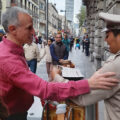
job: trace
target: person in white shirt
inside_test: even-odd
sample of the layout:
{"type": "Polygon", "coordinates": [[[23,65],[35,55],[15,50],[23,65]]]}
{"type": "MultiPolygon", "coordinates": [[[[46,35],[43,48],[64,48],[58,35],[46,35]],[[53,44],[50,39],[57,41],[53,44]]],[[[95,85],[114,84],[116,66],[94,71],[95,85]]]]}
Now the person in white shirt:
{"type": "Polygon", "coordinates": [[[48,39],[47,46],[45,46],[44,52],[42,57],[40,58],[43,58],[46,54],[46,66],[48,77],[48,81],[51,82],[51,75],[50,75],[52,68],[52,59],[50,51],[50,45],[52,44],[52,40],[48,39]]]}
{"type": "Polygon", "coordinates": [[[37,66],[37,62],[40,62],[40,54],[39,49],[36,43],[32,42],[31,44],[25,44],[23,48],[24,48],[25,57],[28,65],[29,66],[31,71],[34,73],[36,73],[37,66]]]}

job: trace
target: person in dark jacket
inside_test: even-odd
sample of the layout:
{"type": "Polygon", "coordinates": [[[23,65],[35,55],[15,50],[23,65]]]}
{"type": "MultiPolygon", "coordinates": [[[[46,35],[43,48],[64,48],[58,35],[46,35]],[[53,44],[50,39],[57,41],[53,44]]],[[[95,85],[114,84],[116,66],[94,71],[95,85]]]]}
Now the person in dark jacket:
{"type": "Polygon", "coordinates": [[[52,58],[52,64],[55,65],[60,65],[64,59],[65,60],[66,60],[68,55],[67,52],[67,48],[62,42],[62,35],[61,34],[57,34],[55,38],[55,42],[52,42],[54,43],[50,46],[50,50],[52,58]]]}
{"type": "Polygon", "coordinates": [[[66,46],[67,50],[67,60],[69,56],[70,46],[70,39],[69,41],[68,36],[66,32],[64,32],[64,38],[62,40],[63,44],[66,46]]]}
{"type": "Polygon", "coordinates": [[[0,31],[0,41],[2,41],[2,37],[6,34],[5,33],[1,28],[0,31]]]}
{"type": "Polygon", "coordinates": [[[85,42],[85,50],[86,56],[89,56],[89,52],[90,40],[88,36],[89,35],[86,35],[85,42]]]}

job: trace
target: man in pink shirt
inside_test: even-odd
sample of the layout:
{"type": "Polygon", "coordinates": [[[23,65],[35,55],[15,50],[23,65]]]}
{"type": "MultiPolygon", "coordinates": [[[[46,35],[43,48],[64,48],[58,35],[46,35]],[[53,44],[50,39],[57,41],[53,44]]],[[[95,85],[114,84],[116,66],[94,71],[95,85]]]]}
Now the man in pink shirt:
{"type": "Polygon", "coordinates": [[[0,92],[0,96],[2,100],[6,105],[8,112],[9,115],[7,120],[26,120],[27,118],[27,111],[31,106],[33,102],[33,96],[36,96],[40,98],[46,100],[44,99],[56,100],[58,101],[68,99],[66,98],[71,98],[79,95],[82,94],[88,93],[91,89],[99,88],[110,89],[110,87],[116,85],[118,82],[118,80],[111,78],[107,78],[116,74],[112,73],[107,73],[103,74],[95,73],[90,79],[86,80],[75,81],[71,81],[67,83],[49,83],[43,80],[29,70],[24,57],[23,45],[26,43],[31,43],[33,38],[34,30],[33,25],[33,21],[30,15],[24,10],[18,7],[12,7],[7,10],[3,15],[2,13],[2,24],[4,28],[6,33],[6,37],[3,38],[3,40],[0,44],[0,92]]]}

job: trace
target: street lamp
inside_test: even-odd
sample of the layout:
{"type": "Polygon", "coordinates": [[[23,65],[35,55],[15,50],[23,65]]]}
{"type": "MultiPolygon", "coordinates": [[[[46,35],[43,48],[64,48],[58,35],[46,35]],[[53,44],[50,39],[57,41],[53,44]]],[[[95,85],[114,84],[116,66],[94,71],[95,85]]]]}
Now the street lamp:
{"type": "Polygon", "coordinates": [[[66,10],[60,10],[60,12],[65,12],[65,21],[64,30],[66,33],[66,10]]]}

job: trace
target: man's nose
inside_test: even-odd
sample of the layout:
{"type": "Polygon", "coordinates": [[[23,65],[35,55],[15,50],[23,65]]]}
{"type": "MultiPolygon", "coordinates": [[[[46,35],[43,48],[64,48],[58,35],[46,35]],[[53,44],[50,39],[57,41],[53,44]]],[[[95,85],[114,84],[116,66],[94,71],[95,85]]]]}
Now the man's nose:
{"type": "Polygon", "coordinates": [[[34,35],[35,33],[35,29],[33,28],[31,33],[34,35]]]}

